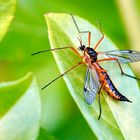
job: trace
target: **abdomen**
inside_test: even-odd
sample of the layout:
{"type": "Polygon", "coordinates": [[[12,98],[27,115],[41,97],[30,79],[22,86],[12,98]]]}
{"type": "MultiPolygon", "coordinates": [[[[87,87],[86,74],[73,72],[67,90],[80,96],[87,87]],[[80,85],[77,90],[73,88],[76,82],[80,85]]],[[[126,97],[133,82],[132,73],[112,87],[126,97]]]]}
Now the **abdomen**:
{"type": "Polygon", "coordinates": [[[108,95],[112,97],[112,98],[116,100],[123,101],[132,102],[129,100],[118,91],[114,85],[106,71],[97,63],[93,63],[93,65],[96,70],[98,74],[101,85],[103,84],[101,83],[105,82],[103,88],[108,95]],[[105,81],[104,82],[104,77],[105,77],[105,81]]]}
{"type": "MultiPolygon", "coordinates": [[[[102,74],[107,77],[105,79],[104,83],[105,81],[104,85],[103,89],[104,89],[106,93],[114,99],[116,100],[123,101],[132,102],[129,100],[118,91],[111,80],[107,73],[103,72],[102,74]]],[[[99,81],[102,82],[104,81],[99,81]]]]}

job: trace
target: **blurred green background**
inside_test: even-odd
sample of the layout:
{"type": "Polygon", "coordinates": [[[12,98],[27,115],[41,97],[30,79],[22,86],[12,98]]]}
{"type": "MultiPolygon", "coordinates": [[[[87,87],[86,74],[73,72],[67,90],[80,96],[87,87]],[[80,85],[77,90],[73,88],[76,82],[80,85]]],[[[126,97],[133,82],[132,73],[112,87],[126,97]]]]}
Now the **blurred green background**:
{"type": "MultiPolygon", "coordinates": [[[[50,47],[47,34],[47,26],[45,21],[44,14],[50,12],[66,13],[70,13],[78,15],[88,20],[93,24],[97,24],[96,21],[98,20],[101,22],[103,31],[122,49],[137,49],[132,47],[132,40],[130,40],[129,36],[124,23],[123,12],[122,14],[118,2],[111,0],[89,0],[91,1],[83,0],[73,0],[69,1],[63,0],[55,1],[57,0],[19,0],[13,21],[9,28],[9,30],[0,45],[0,82],[5,81],[10,81],[15,80],[25,75],[30,71],[32,71],[38,82],[40,89],[47,83],[60,74],[55,62],[51,53],[43,54],[31,57],[31,54],[37,51],[42,50],[49,49],[50,47]]],[[[60,79],[43,91],[41,91],[42,101],[42,117],[41,126],[49,132],[53,134],[56,138],[61,139],[69,140],[76,139],[84,140],[88,138],[88,140],[96,138],[91,131],[86,122],[79,111],[76,105],[71,97],[63,80],[64,79],[60,79]]],[[[140,10],[140,4],[139,0],[135,1],[135,8],[139,16],[140,10]]],[[[140,75],[136,70],[136,74],[140,75]]],[[[136,48],[140,50],[140,48],[136,48]]]]}

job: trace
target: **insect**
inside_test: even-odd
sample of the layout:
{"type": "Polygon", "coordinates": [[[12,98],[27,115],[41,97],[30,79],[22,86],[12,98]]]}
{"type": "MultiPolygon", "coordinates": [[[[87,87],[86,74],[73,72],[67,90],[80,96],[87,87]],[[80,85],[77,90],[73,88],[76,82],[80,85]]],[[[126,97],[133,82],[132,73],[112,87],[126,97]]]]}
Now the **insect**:
{"type": "Polygon", "coordinates": [[[114,99],[120,101],[132,102],[128,99],[128,98],[121,94],[115,86],[109,76],[106,70],[100,66],[100,62],[105,61],[116,61],[119,67],[121,74],[137,80],[140,80],[139,78],[135,77],[125,73],[122,68],[121,65],[121,63],[128,63],[133,62],[140,61],[140,52],[136,51],[128,50],[116,50],[105,52],[97,52],[96,50],[97,48],[104,38],[104,35],[100,25],[100,31],[101,29],[102,36],[99,40],[95,45],[94,48],[92,48],[90,47],[91,37],[91,32],[89,31],[80,31],[75,19],[73,15],[71,15],[72,19],[79,34],[78,40],[79,40],[80,45],[77,50],[73,47],[67,47],[57,48],[46,50],[41,51],[31,54],[34,55],[50,51],[55,51],[65,49],[70,49],[75,52],[75,54],[79,56],[82,60],[82,61],[77,64],[66,71],[54,79],[42,88],[42,90],[49,86],[51,84],[58,79],[72,70],[79,66],[83,64],[86,64],[87,66],[86,74],[85,75],[84,86],[83,91],[85,100],[88,105],[92,104],[96,96],[97,95],[98,95],[99,109],[99,115],[98,120],[100,119],[102,111],[100,99],[100,94],[103,89],[109,96],[110,96],[114,99]],[[86,33],[88,37],[88,46],[87,46],[82,43],[82,39],[80,35],[82,33],[86,33]],[[105,55],[106,57],[107,58],[99,59],[98,60],[98,55],[105,55]],[[80,55],[80,52],[79,54],[78,50],[83,52],[83,55],[80,55]]]}

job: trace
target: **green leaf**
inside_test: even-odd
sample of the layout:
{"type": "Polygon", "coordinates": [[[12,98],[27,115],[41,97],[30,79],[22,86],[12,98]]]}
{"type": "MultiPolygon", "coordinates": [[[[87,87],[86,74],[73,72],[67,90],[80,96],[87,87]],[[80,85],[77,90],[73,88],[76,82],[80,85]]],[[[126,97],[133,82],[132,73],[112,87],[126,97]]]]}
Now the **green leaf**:
{"type": "Polygon", "coordinates": [[[16,8],[17,0],[5,0],[7,1],[3,0],[0,0],[0,41],[1,41],[7,31],[10,24],[13,18],[14,13],[16,8]]]}
{"type": "Polygon", "coordinates": [[[1,83],[0,86],[0,135],[0,140],[27,140],[35,139],[37,137],[40,126],[41,108],[40,95],[38,87],[36,83],[36,81],[32,76],[30,72],[29,74],[24,77],[21,79],[16,81],[10,82],[1,83]]]}
{"type": "MultiPolygon", "coordinates": [[[[102,92],[101,97],[102,111],[103,109],[102,116],[99,122],[97,119],[99,114],[98,99],[95,100],[92,105],[87,105],[84,100],[83,93],[84,78],[86,67],[85,65],[76,68],[64,76],[64,79],[73,98],[82,113],[92,130],[94,132],[98,139],[119,139],[117,140],[124,139],[132,139],[140,137],[140,123],[139,125],[140,120],[139,101],[140,99],[139,88],[136,80],[129,78],[125,76],[121,76],[119,68],[115,62],[106,62],[101,64],[108,72],[112,80],[120,92],[134,103],[131,103],[116,101],[111,98],[104,92],[102,92]]],[[[52,48],[57,48],[61,47],[72,46],[76,48],[79,46],[79,42],[77,38],[78,33],[70,15],[68,14],[50,14],[45,15],[48,27],[48,31],[50,43],[52,48]]],[[[54,56],[61,73],[65,72],[67,70],[78,63],[78,62],[83,61],[79,57],[70,50],[66,48],[66,50],[57,51],[53,51],[54,56]]],[[[100,38],[101,34],[99,30],[94,26],[87,21],[77,16],[75,16],[76,21],[78,26],[81,31],[91,31],[92,35],[91,46],[94,46],[100,38]]],[[[100,51],[116,50],[117,48],[113,42],[107,37],[102,41],[97,50],[100,51]]],[[[131,75],[134,75],[129,66],[125,64],[121,64],[125,72],[131,75]]],[[[87,35],[82,35],[83,44],[87,45],[87,35]]]]}
{"type": "Polygon", "coordinates": [[[37,139],[38,140],[58,140],[56,138],[49,133],[44,129],[41,127],[40,129],[40,133],[37,139]]]}

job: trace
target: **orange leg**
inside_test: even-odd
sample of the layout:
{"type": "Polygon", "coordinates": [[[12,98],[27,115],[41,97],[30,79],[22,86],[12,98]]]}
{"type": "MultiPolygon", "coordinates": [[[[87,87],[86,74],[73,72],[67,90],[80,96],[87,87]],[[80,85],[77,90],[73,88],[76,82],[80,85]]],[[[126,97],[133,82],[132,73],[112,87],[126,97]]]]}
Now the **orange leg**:
{"type": "Polygon", "coordinates": [[[44,50],[37,52],[36,52],[30,55],[33,55],[31,56],[36,55],[42,53],[48,52],[51,51],[55,51],[65,49],[72,49],[72,51],[73,51],[81,58],[83,58],[83,56],[81,56],[75,48],[71,46],[67,47],[57,48],[52,49],[44,50]]]}
{"type": "Polygon", "coordinates": [[[74,51],[75,55],[76,54],[81,58],[83,58],[83,56],[81,56],[77,50],[73,47],[69,47],[73,50],[71,51],[74,51]]]}
{"type": "Polygon", "coordinates": [[[91,32],[89,31],[81,31],[80,33],[79,31],[79,36],[80,36],[79,40],[81,45],[82,45],[82,40],[80,34],[87,33],[88,43],[88,47],[90,47],[91,37],[91,32]]]}
{"type": "Polygon", "coordinates": [[[88,32],[88,47],[90,47],[91,37],[91,32],[88,32]]]}
{"type": "Polygon", "coordinates": [[[98,42],[96,44],[94,48],[94,50],[95,50],[104,38],[104,35],[102,31],[101,24],[99,21],[99,25],[100,31],[102,35],[102,36],[98,42]]]}
{"type": "Polygon", "coordinates": [[[140,78],[135,77],[128,74],[124,73],[120,63],[117,58],[104,58],[106,59],[97,60],[97,62],[105,61],[109,61],[113,60],[117,61],[117,63],[120,69],[121,73],[121,74],[126,76],[140,81],[140,78]]]}
{"type": "Polygon", "coordinates": [[[82,44],[82,40],[80,34],[83,33],[87,33],[88,35],[88,47],[90,47],[91,37],[91,32],[89,31],[80,31],[80,30],[73,15],[71,14],[72,19],[76,27],[79,34],[80,38],[78,38],[80,42],[81,46],[82,44]]]}
{"type": "Polygon", "coordinates": [[[45,53],[51,51],[55,51],[65,49],[72,48],[70,47],[64,47],[60,48],[55,48],[46,50],[42,50],[34,53],[32,54],[31,55],[31,56],[36,55],[41,53],[45,53]]]}
{"type": "Polygon", "coordinates": [[[120,64],[120,63],[117,58],[106,58],[104,59],[97,60],[97,62],[108,61],[112,61],[113,60],[117,61],[117,63],[120,69],[122,75],[123,74],[128,75],[124,73],[120,64]]]}
{"type": "Polygon", "coordinates": [[[119,60],[116,58],[107,58],[103,59],[97,60],[97,62],[106,61],[119,60]]]}
{"type": "Polygon", "coordinates": [[[83,62],[79,62],[79,63],[69,69],[54,79],[42,88],[42,91],[44,89],[54,82],[58,79],[60,78],[72,70],[81,65],[85,63],[83,62]]]}
{"type": "MultiPolygon", "coordinates": [[[[79,32],[79,34],[83,33],[87,33],[88,35],[88,47],[90,47],[91,39],[91,32],[89,31],[81,31],[83,32],[79,32]]],[[[101,30],[102,36],[95,46],[94,49],[95,50],[104,38],[104,35],[101,30]]],[[[83,40],[79,41],[82,42],[82,41],[83,40]]],[[[81,38],[81,37],[80,36],[80,38],[81,38]]]]}
{"type": "Polygon", "coordinates": [[[104,38],[104,33],[102,36],[95,46],[94,49],[95,50],[104,38]]]}

